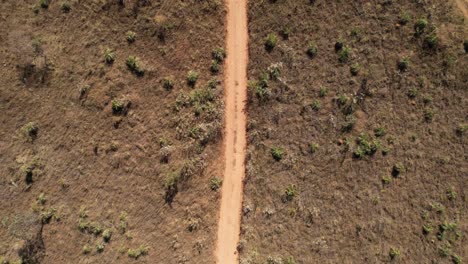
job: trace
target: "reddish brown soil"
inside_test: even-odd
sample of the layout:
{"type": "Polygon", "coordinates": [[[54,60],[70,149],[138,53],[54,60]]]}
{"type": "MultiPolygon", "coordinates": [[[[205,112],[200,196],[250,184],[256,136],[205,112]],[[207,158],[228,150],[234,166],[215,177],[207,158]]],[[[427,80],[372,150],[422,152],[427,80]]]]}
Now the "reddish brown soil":
{"type": "Polygon", "coordinates": [[[247,95],[247,49],[248,45],[246,0],[229,0],[227,3],[227,56],[225,77],[226,81],[225,96],[226,94],[225,113],[225,135],[224,139],[225,155],[225,163],[223,184],[221,196],[220,218],[218,228],[218,238],[216,251],[217,263],[224,264],[238,263],[238,257],[236,248],[239,241],[240,223],[242,202],[243,182],[245,171],[246,133],[246,120],[245,107],[247,95]]]}
{"type": "Polygon", "coordinates": [[[467,104],[468,58],[462,44],[468,37],[466,23],[454,2],[429,0],[425,1],[294,1],[278,0],[274,1],[251,1],[249,5],[249,80],[257,81],[271,64],[281,63],[279,79],[270,78],[264,94],[270,94],[261,102],[255,92],[259,82],[252,82],[249,106],[247,169],[241,235],[241,263],[450,263],[460,257],[466,261],[468,257],[467,244],[467,137],[461,132],[468,122],[467,104]],[[352,156],[359,146],[355,139],[362,133],[366,133],[381,144],[376,152],[360,159],[352,156]],[[352,50],[348,63],[339,62],[339,52],[335,52],[335,43],[340,39],[352,50]],[[429,23],[424,34],[418,37],[414,33],[414,25],[419,18],[426,18],[429,23]],[[435,26],[439,44],[431,50],[424,41],[435,26]],[[278,42],[271,52],[265,51],[265,41],[269,33],[277,34],[278,42]],[[402,73],[397,68],[397,61],[406,56],[410,59],[410,67],[402,73]],[[350,132],[343,131],[347,114],[357,120],[350,132]],[[316,57],[310,58],[306,53],[310,41],[318,46],[316,57]],[[271,148],[281,148],[285,151],[279,162],[272,157],[271,148]],[[393,177],[391,168],[400,162],[406,170],[393,177]],[[400,14],[407,12],[411,16],[406,26],[399,23],[400,14]],[[361,67],[356,77],[351,74],[350,67],[357,62],[361,67]],[[377,139],[373,130],[379,127],[384,127],[385,134],[377,139]],[[310,151],[310,143],[318,144],[315,153],[310,151]],[[320,96],[320,87],[324,87],[329,91],[320,96]],[[283,32],[289,32],[289,38],[281,37],[283,32]],[[442,226],[451,230],[442,232],[442,226]]]}
{"type": "Polygon", "coordinates": [[[0,259],[15,261],[19,259],[18,253],[42,263],[213,263],[218,215],[218,193],[210,190],[210,177],[221,176],[222,171],[213,166],[220,155],[223,115],[221,100],[224,91],[219,84],[213,88],[206,88],[210,78],[211,50],[224,44],[224,6],[217,1],[125,1],[124,7],[118,5],[118,1],[70,0],[71,10],[67,14],[61,11],[62,0],[51,1],[48,10],[38,7],[39,13],[34,15],[33,6],[40,1],[15,1],[0,1],[0,61],[2,70],[0,80],[0,259]],[[78,231],[79,221],[113,231],[110,243],[105,243],[102,236],[78,231]],[[138,77],[127,69],[125,61],[130,54],[139,57],[145,71],[144,76],[138,77]],[[112,114],[112,99],[125,99],[131,102],[128,113],[120,115],[112,114]],[[208,102],[198,104],[188,96],[204,89],[210,89],[213,96],[208,102]],[[185,84],[188,70],[199,71],[200,77],[194,89],[185,84]],[[136,261],[128,255],[128,250],[142,246],[149,250],[136,261]],[[103,54],[107,46],[115,51],[115,63],[105,66],[103,54]],[[22,129],[28,122],[34,122],[38,129],[36,138],[28,136],[22,129]],[[170,75],[174,82],[173,90],[163,89],[162,79],[170,75]],[[136,32],[136,41],[130,45],[125,39],[128,30],[136,32]],[[167,182],[172,174],[179,177],[168,193],[167,182]],[[31,167],[32,184],[25,181],[27,164],[31,167]],[[83,254],[84,245],[90,246],[91,253],[83,254]],[[37,201],[42,192],[46,200],[43,204],[37,201]],[[105,245],[102,253],[97,252],[98,243],[105,245]],[[80,220],[80,210],[88,215],[80,220]],[[121,222],[126,223],[126,230],[122,231],[121,222]],[[167,162],[161,160],[169,154],[167,162]]]}

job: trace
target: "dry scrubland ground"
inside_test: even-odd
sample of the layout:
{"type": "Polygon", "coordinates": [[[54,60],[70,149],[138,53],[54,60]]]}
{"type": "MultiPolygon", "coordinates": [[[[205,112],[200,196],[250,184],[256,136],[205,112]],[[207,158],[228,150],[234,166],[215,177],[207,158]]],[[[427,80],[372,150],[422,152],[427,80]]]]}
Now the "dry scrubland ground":
{"type": "Polygon", "coordinates": [[[466,152],[468,57],[464,41],[468,38],[466,25],[460,12],[447,1],[423,0],[400,1],[382,0],[368,1],[278,0],[274,1],[250,1],[249,11],[250,55],[249,77],[250,85],[247,169],[241,238],[241,263],[460,263],[461,258],[468,259],[467,242],[468,229],[466,200],[467,174],[466,152]]]}
{"type": "MultiPolygon", "coordinates": [[[[217,187],[218,182],[209,182],[217,170],[207,165],[219,156],[219,137],[222,126],[222,95],[221,76],[212,73],[212,50],[224,45],[224,6],[217,0],[160,1],[153,0],[125,1],[95,0],[13,1],[1,0],[0,5],[0,58],[2,73],[0,79],[0,262],[19,263],[20,259],[25,263],[155,263],[211,263],[217,219],[217,201],[219,194],[211,189],[217,187]],[[189,71],[198,72],[198,78],[192,73],[192,86],[187,79],[189,71]]],[[[222,61],[223,53],[218,51],[218,60],[222,61]]]]}

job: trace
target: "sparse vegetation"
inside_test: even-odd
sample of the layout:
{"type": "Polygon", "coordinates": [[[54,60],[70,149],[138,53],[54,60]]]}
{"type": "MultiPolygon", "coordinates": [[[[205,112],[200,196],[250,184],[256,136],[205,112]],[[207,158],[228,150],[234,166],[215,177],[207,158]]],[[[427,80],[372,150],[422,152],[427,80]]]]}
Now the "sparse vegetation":
{"type": "Polygon", "coordinates": [[[222,183],[222,179],[221,179],[217,177],[212,177],[214,178],[211,178],[210,182],[210,186],[211,190],[216,191],[221,187],[222,183]]]}
{"type": "Polygon", "coordinates": [[[273,147],[271,150],[271,154],[273,158],[277,161],[280,161],[283,157],[284,153],[284,149],[280,147],[273,147]]]}
{"type": "Polygon", "coordinates": [[[318,52],[318,48],[316,44],[314,43],[309,43],[307,50],[307,53],[310,58],[312,58],[316,57],[318,52]]]}
{"type": "Polygon", "coordinates": [[[269,33],[267,37],[265,43],[265,47],[267,51],[272,51],[276,46],[278,41],[277,36],[277,35],[273,33],[269,33]]]}
{"type": "Polygon", "coordinates": [[[408,57],[406,57],[402,58],[399,62],[398,60],[397,66],[399,70],[403,72],[404,71],[405,71],[409,68],[410,64],[410,62],[408,57]]]}
{"type": "Polygon", "coordinates": [[[189,71],[187,75],[187,84],[192,87],[194,87],[199,77],[199,76],[198,72],[194,71],[189,71]]]}
{"type": "Polygon", "coordinates": [[[138,58],[134,56],[129,56],[126,61],[126,64],[129,70],[139,76],[143,76],[145,72],[141,66],[138,58]]]}
{"type": "Polygon", "coordinates": [[[348,62],[351,55],[351,48],[344,46],[343,48],[339,50],[339,61],[343,63],[344,63],[348,62]]]}
{"type": "Polygon", "coordinates": [[[115,53],[112,49],[108,48],[107,48],[104,53],[104,60],[106,64],[112,64],[115,60],[115,53]]]}
{"type": "Polygon", "coordinates": [[[144,256],[148,254],[148,248],[145,246],[141,245],[139,248],[133,249],[128,249],[127,254],[130,258],[138,259],[139,257],[144,256]]]}
{"type": "Polygon", "coordinates": [[[128,43],[132,43],[135,42],[136,38],[136,33],[132,31],[128,31],[126,34],[126,39],[128,43]]]}

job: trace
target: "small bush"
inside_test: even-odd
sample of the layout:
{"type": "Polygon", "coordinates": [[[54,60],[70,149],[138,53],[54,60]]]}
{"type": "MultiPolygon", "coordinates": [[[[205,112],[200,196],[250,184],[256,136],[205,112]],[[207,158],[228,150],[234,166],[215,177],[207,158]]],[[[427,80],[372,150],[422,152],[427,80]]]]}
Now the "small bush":
{"type": "Polygon", "coordinates": [[[278,63],[274,64],[271,64],[267,69],[267,71],[271,79],[275,80],[279,78],[281,74],[281,69],[282,65],[278,63]]]}
{"type": "Polygon", "coordinates": [[[401,12],[399,19],[399,23],[402,25],[406,25],[411,19],[411,18],[410,14],[409,14],[405,12],[403,12],[402,14],[401,12]]]}
{"type": "Polygon", "coordinates": [[[465,40],[463,44],[464,49],[465,53],[468,53],[468,40],[465,40]]]}
{"type": "Polygon", "coordinates": [[[354,151],[354,156],[357,158],[362,158],[365,156],[372,156],[380,147],[380,143],[377,139],[373,139],[368,135],[363,133],[358,137],[357,142],[358,146],[355,152],[354,151]]]}
{"type": "Polygon", "coordinates": [[[84,245],[82,249],[82,253],[86,255],[87,254],[91,253],[92,250],[90,246],[88,245],[84,245]]]}
{"type": "Polygon", "coordinates": [[[141,256],[147,255],[148,253],[148,248],[143,245],[136,249],[128,249],[127,255],[131,258],[137,259],[141,256]]]}
{"type": "Polygon", "coordinates": [[[224,49],[220,47],[215,49],[212,52],[212,57],[215,61],[220,62],[224,61],[224,60],[226,57],[226,53],[224,49]]]}
{"type": "Polygon", "coordinates": [[[422,34],[426,28],[428,24],[428,21],[425,19],[422,18],[417,20],[414,26],[415,33],[418,35],[422,34]]]}
{"type": "Polygon", "coordinates": [[[351,55],[351,48],[344,46],[339,52],[339,61],[343,63],[348,62],[351,55]]]}
{"type": "Polygon", "coordinates": [[[350,67],[350,71],[353,76],[357,76],[360,70],[360,65],[356,63],[354,64],[350,67]]]}
{"type": "Polygon", "coordinates": [[[99,242],[98,244],[97,242],[96,248],[96,252],[98,253],[102,253],[104,250],[104,244],[99,242]]]}
{"type": "Polygon", "coordinates": [[[291,32],[291,29],[288,27],[284,27],[286,28],[281,29],[280,33],[281,37],[285,40],[288,40],[290,36],[291,32]]]}
{"type": "Polygon", "coordinates": [[[345,117],[345,121],[342,126],[342,131],[345,132],[349,132],[354,128],[356,121],[355,117],[352,115],[348,115],[345,117]]]}
{"type": "Polygon", "coordinates": [[[321,102],[317,100],[314,100],[311,104],[311,108],[315,111],[317,111],[321,109],[321,102]]]}
{"type": "Polygon", "coordinates": [[[271,154],[273,158],[277,161],[280,161],[283,157],[284,153],[284,149],[280,147],[275,147],[271,149],[271,154]]]}
{"type": "Polygon", "coordinates": [[[427,122],[432,122],[434,118],[434,110],[428,108],[424,110],[424,120],[427,122]]]}
{"type": "Polygon", "coordinates": [[[417,89],[413,87],[414,88],[410,88],[407,94],[408,97],[414,99],[416,96],[417,98],[418,92],[419,94],[418,90],[419,89],[417,89]]]}
{"type": "Polygon", "coordinates": [[[310,58],[314,58],[316,57],[318,52],[318,48],[316,44],[314,43],[309,43],[307,50],[307,54],[310,58]]]}
{"type": "Polygon", "coordinates": [[[49,7],[49,0],[40,0],[39,3],[40,7],[46,9],[49,7]]]}
{"type": "Polygon", "coordinates": [[[392,171],[393,178],[394,177],[398,177],[402,173],[406,171],[406,170],[405,166],[401,163],[397,163],[393,166],[392,171]]]}
{"type": "Polygon", "coordinates": [[[405,58],[400,59],[397,64],[398,69],[401,71],[405,71],[409,68],[410,64],[410,61],[408,57],[403,57],[405,58]]]}
{"type": "Polygon", "coordinates": [[[216,191],[221,187],[222,183],[222,179],[221,179],[217,177],[212,177],[214,178],[211,178],[210,182],[210,186],[211,190],[216,191]]]}
{"type": "Polygon", "coordinates": [[[271,51],[276,47],[278,39],[277,40],[277,35],[273,33],[269,33],[267,37],[265,43],[265,47],[267,51],[271,51]]]}
{"type": "Polygon", "coordinates": [[[104,60],[106,64],[112,64],[115,60],[115,54],[113,50],[109,48],[107,48],[104,53],[104,60]]]}
{"type": "Polygon", "coordinates": [[[334,46],[335,47],[335,51],[339,51],[343,49],[344,45],[343,41],[340,41],[340,40],[336,42],[334,46]]]}
{"type": "Polygon", "coordinates": [[[434,32],[424,38],[424,46],[428,49],[435,49],[437,47],[439,39],[438,38],[437,34],[434,32]]]}
{"type": "Polygon", "coordinates": [[[453,254],[451,258],[453,263],[454,264],[461,264],[462,262],[462,258],[459,256],[455,254],[453,254]]]}
{"type": "Polygon", "coordinates": [[[297,189],[295,185],[294,184],[290,184],[290,186],[289,184],[285,190],[285,192],[286,200],[290,201],[291,200],[297,195],[297,189]]]}
{"type": "Polygon", "coordinates": [[[115,100],[112,100],[112,110],[114,114],[119,114],[123,112],[125,107],[125,102],[122,101],[117,99],[113,99],[115,100]]]}
{"type": "Polygon", "coordinates": [[[320,86],[319,95],[320,97],[324,97],[328,94],[328,90],[327,88],[322,86],[321,88],[320,86]]]}
{"type": "Polygon", "coordinates": [[[212,60],[210,68],[210,71],[214,74],[215,74],[219,73],[220,69],[220,67],[218,63],[218,61],[214,60],[212,60]]]}
{"type": "Polygon", "coordinates": [[[459,124],[456,129],[456,134],[460,136],[463,136],[466,132],[468,129],[468,124],[459,124]]]}
{"type": "Polygon", "coordinates": [[[312,154],[316,153],[319,148],[319,145],[316,143],[309,143],[309,150],[311,154],[312,152],[312,154]]]}
{"type": "Polygon", "coordinates": [[[389,252],[389,255],[392,260],[397,258],[401,255],[400,250],[395,248],[391,248],[389,252]]]}
{"type": "Polygon", "coordinates": [[[141,66],[138,58],[134,56],[129,56],[126,61],[126,64],[129,70],[139,76],[143,76],[145,71],[143,70],[141,66]]]}
{"type": "Polygon", "coordinates": [[[71,11],[71,7],[69,3],[68,2],[64,2],[63,4],[62,2],[61,8],[62,12],[67,13],[71,11]]]}
{"type": "Polygon", "coordinates": [[[187,75],[187,84],[192,87],[194,87],[199,77],[199,74],[195,71],[189,71],[187,75]]]}
{"type": "Polygon", "coordinates": [[[128,31],[126,34],[126,39],[128,43],[132,43],[135,42],[136,38],[136,33],[132,31],[128,31]]]}
{"type": "Polygon", "coordinates": [[[103,232],[103,240],[108,243],[110,240],[112,236],[112,231],[109,229],[105,229],[103,232]]]}
{"type": "Polygon", "coordinates": [[[32,139],[35,139],[37,137],[38,131],[39,130],[37,126],[34,122],[30,122],[23,126],[22,131],[28,136],[32,139]]]}
{"type": "Polygon", "coordinates": [[[430,234],[433,230],[432,226],[429,224],[425,224],[424,226],[423,224],[422,231],[424,235],[426,235],[430,234]]]}
{"type": "Polygon", "coordinates": [[[163,84],[163,88],[167,90],[172,90],[174,86],[174,83],[171,77],[165,77],[162,82],[163,84]]]}
{"type": "Polygon", "coordinates": [[[374,131],[374,135],[377,137],[383,137],[386,133],[385,129],[382,127],[377,127],[379,128],[375,128],[374,131]]]}

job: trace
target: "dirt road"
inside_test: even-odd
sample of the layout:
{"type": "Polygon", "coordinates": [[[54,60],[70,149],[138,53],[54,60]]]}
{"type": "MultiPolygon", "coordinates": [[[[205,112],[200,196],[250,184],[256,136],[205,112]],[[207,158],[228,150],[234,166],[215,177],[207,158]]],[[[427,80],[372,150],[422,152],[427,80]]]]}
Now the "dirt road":
{"type": "Polygon", "coordinates": [[[248,56],[247,52],[248,42],[246,0],[226,0],[228,9],[227,18],[227,53],[225,83],[225,123],[225,167],[221,198],[220,216],[218,230],[218,238],[216,252],[217,263],[224,264],[238,263],[238,257],[236,250],[239,239],[242,200],[243,182],[245,171],[246,131],[246,115],[244,111],[247,94],[247,76],[246,78],[248,56]]]}

